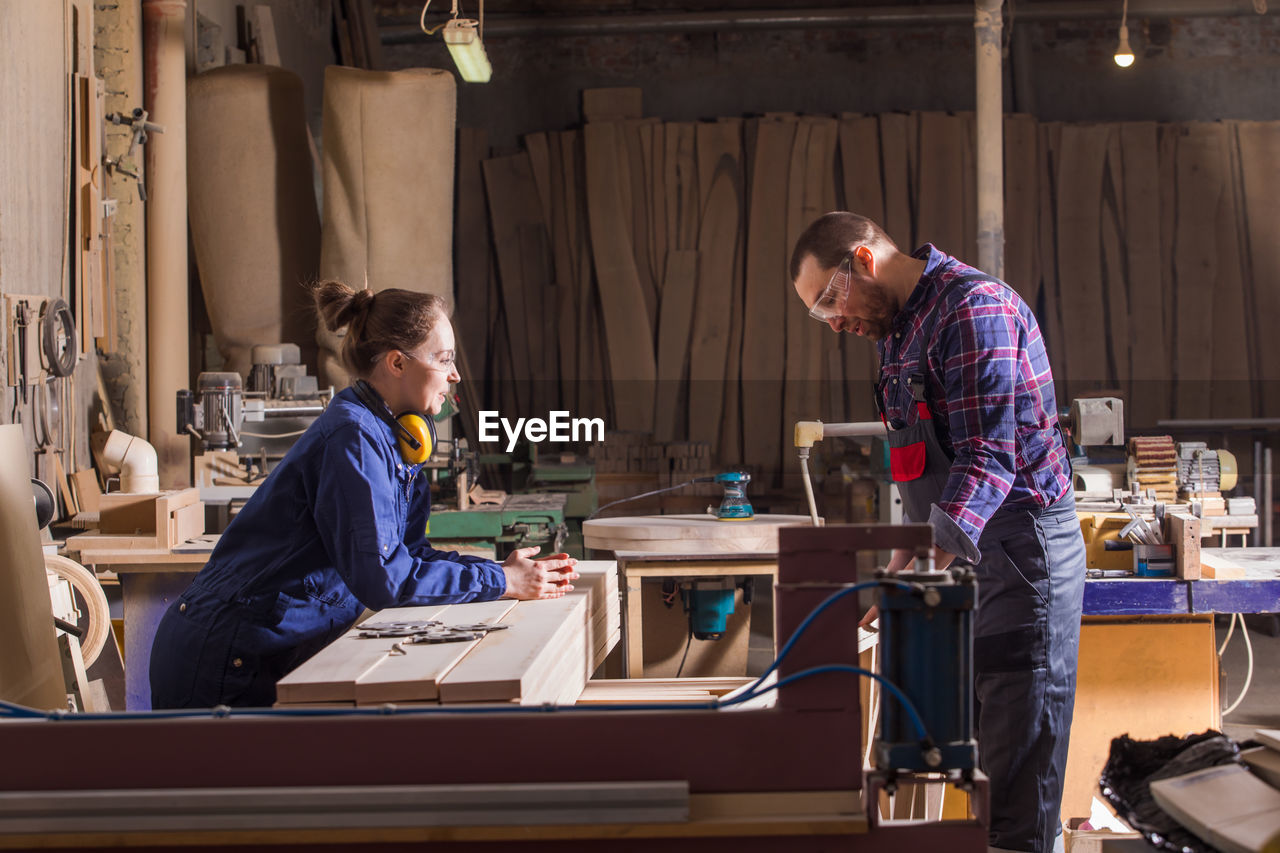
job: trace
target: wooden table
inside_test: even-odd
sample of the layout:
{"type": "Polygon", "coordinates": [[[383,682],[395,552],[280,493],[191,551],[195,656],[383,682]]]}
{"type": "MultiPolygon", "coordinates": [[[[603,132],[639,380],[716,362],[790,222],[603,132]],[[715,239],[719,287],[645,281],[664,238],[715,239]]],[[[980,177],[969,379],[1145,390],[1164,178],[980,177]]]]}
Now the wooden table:
{"type": "Polygon", "coordinates": [[[185,551],[130,549],[110,550],[86,550],[78,552],[80,562],[100,573],[111,572],[118,576],[121,586],[124,626],[124,661],[127,710],[149,710],[151,706],[149,663],[156,629],[170,602],[180,596],[190,584],[194,576],[205,565],[212,547],[210,543],[210,551],[185,551]]]}

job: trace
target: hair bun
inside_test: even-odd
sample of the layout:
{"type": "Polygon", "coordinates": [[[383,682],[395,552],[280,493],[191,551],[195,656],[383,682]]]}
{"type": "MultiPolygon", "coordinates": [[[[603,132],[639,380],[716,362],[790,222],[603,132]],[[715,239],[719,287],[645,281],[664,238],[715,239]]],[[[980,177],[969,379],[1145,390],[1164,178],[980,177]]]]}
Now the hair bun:
{"type": "Polygon", "coordinates": [[[350,308],[354,311],[361,312],[367,311],[373,301],[374,295],[373,291],[367,288],[354,291],[351,298],[350,308]]]}

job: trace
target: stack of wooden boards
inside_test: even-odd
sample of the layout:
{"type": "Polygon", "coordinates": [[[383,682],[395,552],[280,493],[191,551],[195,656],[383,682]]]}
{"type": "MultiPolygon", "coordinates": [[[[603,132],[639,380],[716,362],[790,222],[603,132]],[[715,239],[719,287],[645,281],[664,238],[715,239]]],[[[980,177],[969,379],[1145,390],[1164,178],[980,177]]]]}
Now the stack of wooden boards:
{"type": "MultiPolygon", "coordinates": [[[[463,129],[459,138],[456,237],[459,338],[488,397],[480,407],[539,412],[556,406],[605,419],[609,427],[711,443],[717,466],[759,464],[766,488],[794,467],[783,441],[797,419],[848,421],[871,419],[875,354],[865,340],[823,333],[789,289],[788,255],[801,229],[828,209],[845,208],[872,216],[906,251],[926,240],[967,262],[976,263],[973,115],[925,112],[830,116],[783,114],[684,123],[644,117],[639,89],[585,91],[582,128],[527,135],[521,152],[493,157],[483,131],[463,129]]],[[[1271,167],[1280,141],[1280,122],[1061,124],[1014,114],[1005,123],[1006,249],[1004,279],[1038,311],[1061,401],[1101,386],[1125,396],[1135,429],[1167,417],[1280,415],[1280,398],[1263,399],[1260,382],[1280,372],[1280,337],[1268,334],[1261,318],[1280,314],[1280,291],[1266,284],[1280,274],[1280,242],[1268,239],[1280,221],[1280,175],[1271,167]]]]}
{"type": "Polygon", "coordinates": [[[1178,455],[1171,436],[1136,436],[1129,439],[1129,480],[1134,491],[1142,494],[1153,493],[1156,500],[1160,502],[1171,503],[1177,500],[1178,455]]]}
{"type": "Polygon", "coordinates": [[[426,644],[401,643],[396,653],[391,652],[397,638],[361,638],[358,625],[277,683],[278,706],[345,706],[349,705],[463,703],[573,704],[584,685],[620,638],[621,624],[615,561],[581,561],[574,591],[559,599],[527,602],[504,601],[389,609],[372,616],[365,624],[436,620],[448,625],[500,624],[506,627],[475,641],[426,644]]]}

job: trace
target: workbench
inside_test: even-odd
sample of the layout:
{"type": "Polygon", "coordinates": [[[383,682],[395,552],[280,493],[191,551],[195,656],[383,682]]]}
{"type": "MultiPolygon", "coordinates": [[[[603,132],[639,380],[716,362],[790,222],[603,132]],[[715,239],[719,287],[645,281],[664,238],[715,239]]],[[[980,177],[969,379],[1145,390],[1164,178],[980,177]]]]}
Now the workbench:
{"type": "MultiPolygon", "coordinates": [[[[543,709],[502,704],[454,710],[329,709],[159,716],[146,722],[86,717],[15,719],[0,724],[0,745],[13,772],[0,774],[0,799],[9,807],[0,826],[0,848],[60,845],[66,847],[317,844],[360,851],[379,843],[432,844],[432,849],[511,849],[520,841],[530,850],[680,850],[733,849],[742,851],[858,849],[867,853],[927,849],[982,853],[987,836],[981,796],[974,817],[938,823],[883,826],[862,804],[863,769],[858,696],[848,675],[831,672],[792,682],[788,677],[822,666],[853,666],[859,661],[856,636],[847,629],[858,608],[850,599],[815,621],[778,670],[779,685],[773,706],[543,709]],[[96,758],[68,777],[67,763],[89,753],[96,758]],[[121,807],[107,816],[90,808],[105,799],[121,807]]],[[[784,532],[774,595],[779,635],[791,636],[814,608],[845,584],[841,573],[853,550],[928,549],[928,527],[795,529],[784,532]]]]}
{"type": "Polygon", "coordinates": [[[1255,613],[1280,611],[1280,548],[1252,549],[1214,549],[1204,549],[1203,554],[1223,556],[1248,566],[1245,579],[1091,579],[1086,582],[1075,710],[1066,775],[1062,819],[1088,816],[1091,799],[1097,795],[1097,782],[1113,738],[1125,733],[1140,740],[1171,734],[1182,735],[1222,726],[1214,614],[1221,613],[1255,613]]]}
{"type": "Polygon", "coordinates": [[[79,562],[99,573],[113,573],[118,577],[121,588],[124,628],[124,659],[127,710],[149,710],[151,706],[149,663],[156,629],[170,603],[184,592],[197,572],[205,566],[214,542],[209,541],[195,550],[153,550],[149,549],[87,550],[76,552],[79,562]]]}

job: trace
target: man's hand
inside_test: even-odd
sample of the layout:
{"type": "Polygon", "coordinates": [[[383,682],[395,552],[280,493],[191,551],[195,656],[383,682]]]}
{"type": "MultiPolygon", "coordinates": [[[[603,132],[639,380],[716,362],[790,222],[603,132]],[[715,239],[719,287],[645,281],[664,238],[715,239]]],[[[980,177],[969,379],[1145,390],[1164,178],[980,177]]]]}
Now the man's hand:
{"type": "Polygon", "coordinates": [[[538,560],[531,559],[540,550],[537,546],[514,550],[502,563],[507,587],[503,597],[524,600],[552,599],[561,597],[573,589],[572,582],[580,576],[574,569],[577,561],[566,554],[557,554],[538,560]]]}

